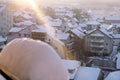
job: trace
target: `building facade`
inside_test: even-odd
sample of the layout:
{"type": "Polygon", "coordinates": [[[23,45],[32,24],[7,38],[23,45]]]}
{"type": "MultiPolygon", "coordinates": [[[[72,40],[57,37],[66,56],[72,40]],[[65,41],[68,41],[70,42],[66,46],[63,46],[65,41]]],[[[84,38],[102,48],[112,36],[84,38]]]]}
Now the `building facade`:
{"type": "MultiPolygon", "coordinates": [[[[94,30],[86,35],[85,40],[85,51],[89,53],[94,53],[97,55],[108,55],[112,52],[113,46],[113,41],[111,36],[103,31],[101,30],[103,29],[98,29],[94,30]]],[[[90,55],[92,54],[88,54],[90,55]]]]}
{"type": "Polygon", "coordinates": [[[6,5],[0,4],[0,35],[5,36],[7,35],[11,27],[13,27],[13,18],[12,14],[9,10],[8,6],[6,5]]]}

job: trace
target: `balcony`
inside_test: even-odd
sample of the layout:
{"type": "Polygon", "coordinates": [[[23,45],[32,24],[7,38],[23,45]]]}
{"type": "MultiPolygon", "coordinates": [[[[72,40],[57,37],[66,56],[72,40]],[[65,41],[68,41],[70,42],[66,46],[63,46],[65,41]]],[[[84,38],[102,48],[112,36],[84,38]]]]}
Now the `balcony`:
{"type": "Polygon", "coordinates": [[[94,40],[90,40],[91,43],[104,43],[104,40],[103,39],[99,40],[100,39],[96,39],[94,40]]]}
{"type": "Polygon", "coordinates": [[[75,43],[73,42],[68,42],[70,43],[66,43],[66,46],[71,46],[75,43]]]}
{"type": "Polygon", "coordinates": [[[92,53],[97,53],[102,54],[104,52],[101,50],[92,50],[94,49],[90,50],[92,53]]]}
{"type": "Polygon", "coordinates": [[[104,48],[104,45],[96,45],[90,44],[90,47],[95,48],[104,48]]]}
{"type": "Polygon", "coordinates": [[[96,33],[98,34],[91,34],[91,37],[99,37],[104,38],[104,35],[100,34],[96,33]]]}

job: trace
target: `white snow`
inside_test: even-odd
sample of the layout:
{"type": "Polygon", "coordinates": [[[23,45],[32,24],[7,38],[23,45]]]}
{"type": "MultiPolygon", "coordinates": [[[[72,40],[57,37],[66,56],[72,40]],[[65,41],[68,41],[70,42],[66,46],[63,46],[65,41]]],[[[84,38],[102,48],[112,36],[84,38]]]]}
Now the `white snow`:
{"type": "Polygon", "coordinates": [[[48,31],[44,30],[46,29],[41,26],[37,27],[39,26],[36,27],[39,28],[31,31],[34,32],[39,32],[46,33],[48,31]]]}
{"type": "Polygon", "coordinates": [[[0,42],[5,42],[6,41],[5,38],[4,39],[1,35],[0,38],[0,42]]]}
{"type": "Polygon", "coordinates": [[[1,74],[0,75],[0,80],[6,80],[1,74]]]}
{"type": "Polygon", "coordinates": [[[69,34],[61,33],[63,34],[58,34],[57,38],[58,36],[58,39],[63,40],[67,40],[69,38],[69,34]]]}
{"type": "Polygon", "coordinates": [[[13,27],[15,28],[11,28],[9,32],[18,32],[22,30],[21,28],[13,27]]]}
{"type": "Polygon", "coordinates": [[[72,60],[62,60],[62,61],[64,65],[68,71],[71,70],[75,71],[73,73],[69,73],[70,79],[74,79],[76,73],[81,64],[80,61],[72,60]]]}
{"type": "Polygon", "coordinates": [[[74,32],[73,33],[82,39],[84,39],[82,38],[86,35],[84,33],[77,29],[74,29],[70,31],[74,32]]]}
{"type": "Polygon", "coordinates": [[[25,14],[22,16],[26,19],[32,19],[32,17],[30,15],[26,14],[25,14]]]}
{"type": "Polygon", "coordinates": [[[115,38],[120,39],[120,34],[113,34],[111,35],[115,38]]]}
{"type": "Polygon", "coordinates": [[[99,33],[95,33],[97,34],[91,34],[91,36],[97,36],[104,37],[104,35],[99,33]]]}
{"type": "Polygon", "coordinates": [[[120,69],[120,52],[115,56],[117,57],[116,64],[116,68],[119,69],[120,69]]]}
{"type": "Polygon", "coordinates": [[[75,23],[69,22],[68,21],[67,26],[72,29],[73,28],[75,28],[79,26],[75,23]]]}
{"type": "Polygon", "coordinates": [[[13,16],[16,17],[20,16],[28,20],[33,18],[28,14],[31,12],[21,11],[23,10],[14,12],[13,16]]]}
{"type": "Polygon", "coordinates": [[[98,68],[86,67],[80,67],[77,72],[76,77],[75,75],[75,80],[98,80],[99,74],[100,76],[100,71],[102,71],[98,68]]]}
{"type": "Polygon", "coordinates": [[[120,20],[120,15],[114,15],[110,16],[106,16],[105,19],[108,20],[120,20]]]}
{"type": "Polygon", "coordinates": [[[0,45],[0,49],[3,49],[5,46],[6,45],[0,45]]]}
{"type": "Polygon", "coordinates": [[[27,20],[22,22],[16,23],[14,24],[17,26],[22,26],[20,25],[28,26],[35,25],[35,23],[31,22],[33,21],[27,20]]]}
{"type": "Polygon", "coordinates": [[[120,71],[117,71],[113,72],[109,73],[109,75],[103,80],[120,80],[120,71]]]}
{"type": "Polygon", "coordinates": [[[12,15],[16,17],[22,15],[22,13],[17,11],[18,12],[16,12],[12,15]]]}
{"type": "Polygon", "coordinates": [[[61,26],[62,24],[62,20],[58,19],[54,19],[53,21],[49,21],[47,24],[51,26],[58,27],[56,26],[61,26]]]}
{"type": "Polygon", "coordinates": [[[79,67],[80,67],[81,63],[80,61],[74,60],[66,60],[62,59],[62,62],[67,69],[75,69],[79,67]]]}
{"type": "Polygon", "coordinates": [[[54,49],[47,44],[40,41],[36,41],[31,39],[23,38],[21,39],[16,39],[9,43],[7,45],[2,51],[0,55],[0,68],[4,69],[8,71],[10,72],[8,73],[13,73],[12,75],[16,76],[20,80],[28,80],[26,79],[35,80],[69,80],[69,78],[68,73],[61,60],[57,53],[54,50],[54,49]]]}
{"type": "Polygon", "coordinates": [[[99,25],[102,24],[97,21],[89,21],[85,24],[90,25],[99,25]]]}

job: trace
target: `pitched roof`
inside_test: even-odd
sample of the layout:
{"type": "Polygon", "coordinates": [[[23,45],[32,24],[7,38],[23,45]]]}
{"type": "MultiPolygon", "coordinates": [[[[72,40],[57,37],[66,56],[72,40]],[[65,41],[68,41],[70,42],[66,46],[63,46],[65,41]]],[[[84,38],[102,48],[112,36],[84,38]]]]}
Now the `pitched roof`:
{"type": "Polygon", "coordinates": [[[101,70],[99,68],[85,67],[80,67],[77,72],[76,77],[75,75],[75,80],[98,80],[99,75],[101,70]]]}
{"type": "Polygon", "coordinates": [[[89,21],[85,24],[90,25],[99,25],[102,24],[97,21],[89,21]]]}
{"type": "Polygon", "coordinates": [[[73,34],[82,39],[83,39],[83,38],[85,35],[83,32],[77,29],[73,29],[71,30],[70,30],[73,34]]]}
{"type": "Polygon", "coordinates": [[[11,32],[18,32],[22,30],[22,28],[19,28],[16,27],[12,28],[8,31],[11,32]]]}
{"type": "Polygon", "coordinates": [[[101,32],[110,38],[112,38],[114,37],[110,35],[105,29],[101,28],[99,29],[95,29],[88,32],[87,33],[88,35],[94,33],[96,31],[100,31],[101,32]]]}
{"type": "Polygon", "coordinates": [[[107,80],[120,80],[120,71],[117,71],[113,72],[109,73],[109,75],[104,79],[107,80]]]}

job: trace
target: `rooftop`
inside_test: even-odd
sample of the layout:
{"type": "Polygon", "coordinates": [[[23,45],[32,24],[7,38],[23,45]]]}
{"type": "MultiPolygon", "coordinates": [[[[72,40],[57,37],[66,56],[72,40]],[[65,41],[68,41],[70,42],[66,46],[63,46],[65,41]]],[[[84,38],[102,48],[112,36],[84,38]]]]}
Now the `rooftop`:
{"type": "Polygon", "coordinates": [[[104,79],[107,80],[120,80],[120,71],[117,71],[113,72],[109,73],[109,75],[104,79]]]}
{"type": "Polygon", "coordinates": [[[45,27],[44,29],[42,26],[37,26],[38,29],[32,30],[32,32],[39,32],[46,33],[45,27]]]}
{"type": "Polygon", "coordinates": [[[83,39],[83,38],[85,35],[83,32],[77,29],[73,29],[72,31],[71,29],[72,33],[73,33],[77,36],[83,39]]]}
{"type": "Polygon", "coordinates": [[[75,80],[98,80],[99,75],[101,70],[99,68],[85,67],[80,67],[75,78],[75,80]]]}
{"type": "Polygon", "coordinates": [[[22,30],[21,28],[13,27],[15,28],[11,28],[9,32],[18,32],[22,30]]]}
{"type": "Polygon", "coordinates": [[[63,34],[58,34],[58,39],[63,40],[67,40],[69,36],[69,34],[61,33],[63,34]]]}
{"type": "Polygon", "coordinates": [[[5,42],[6,41],[5,38],[4,39],[1,35],[0,38],[0,42],[5,42]]]}

